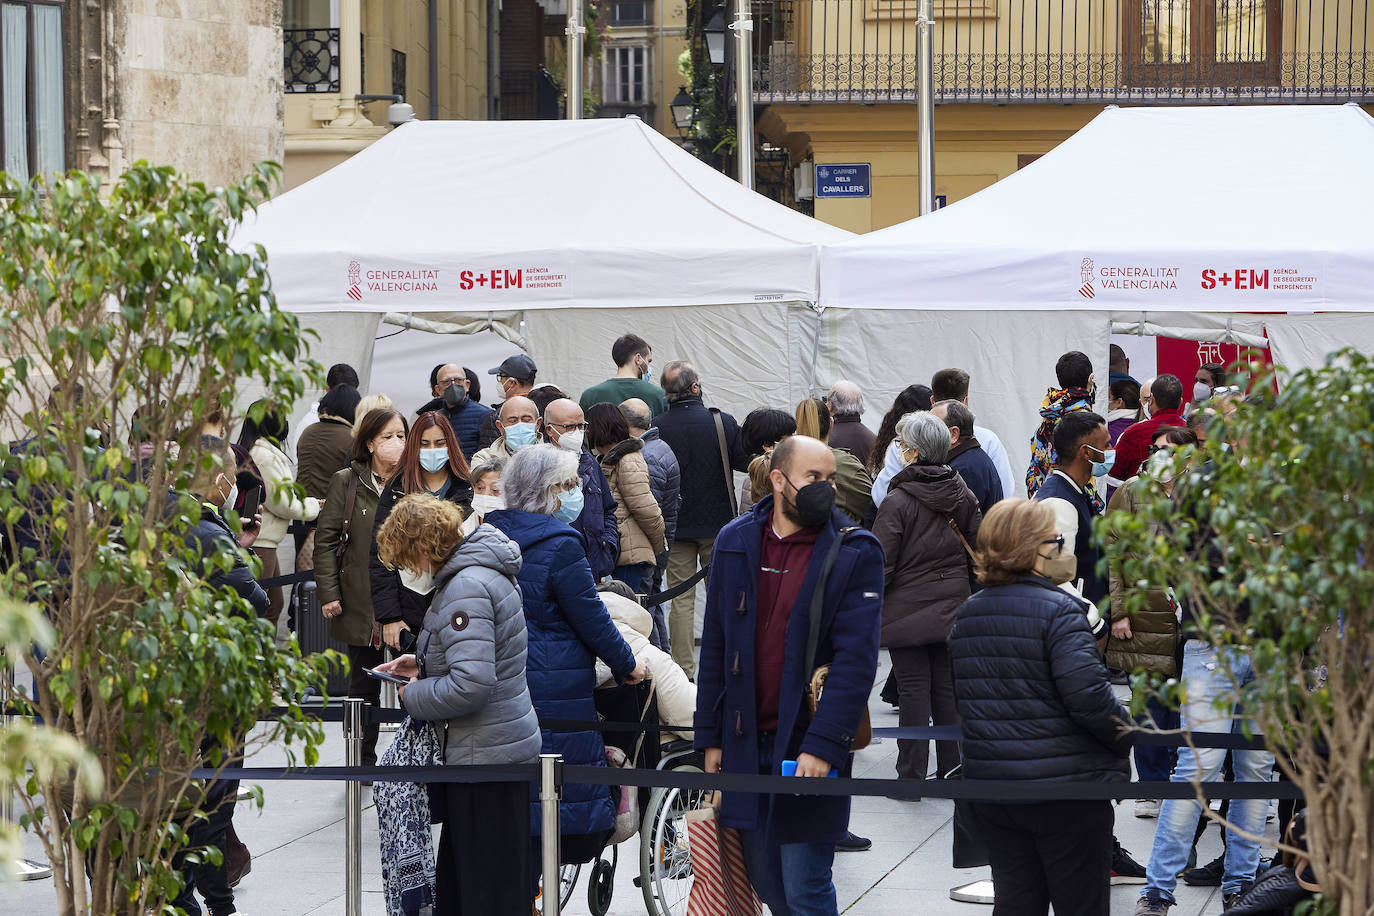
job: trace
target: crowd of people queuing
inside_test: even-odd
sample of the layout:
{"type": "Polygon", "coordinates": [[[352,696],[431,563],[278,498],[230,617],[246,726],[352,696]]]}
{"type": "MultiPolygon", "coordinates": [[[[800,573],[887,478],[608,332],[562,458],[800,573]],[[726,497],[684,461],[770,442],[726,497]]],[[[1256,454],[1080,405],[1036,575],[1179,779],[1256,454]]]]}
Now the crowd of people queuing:
{"type": "MultiPolygon", "coordinates": [[[[297,431],[274,405],[259,405],[229,448],[220,417],[207,421],[205,442],[223,455],[216,472],[197,481],[206,514],[193,533],[205,556],[230,550],[240,561],[216,576],[276,625],[285,603],[280,587],[261,588],[238,551],[255,551],[264,581],[279,575],[278,546],[294,532],[298,568],[314,568],[317,609],[350,658],[349,695],[377,705],[381,684],[370,669],[404,678],[398,701],[415,723],[436,722],[437,759],[447,763],[529,763],[549,751],[574,764],[606,765],[600,732],[540,730],[539,719],[594,720],[596,687],[655,679],[662,722],[686,727],[709,772],[778,774],[786,761],[802,776],[846,775],[884,648],[891,658],[890,697],[904,726],[961,725],[962,742],[921,740],[900,740],[895,775],[902,779],[1129,780],[1131,752],[1141,780],[1218,780],[1226,763],[1235,780],[1269,781],[1274,759],[1264,752],[1132,747],[1108,668],[1181,677],[1187,698],[1180,715],[1152,700],[1148,709],[1157,726],[1231,731],[1214,704],[1224,690],[1213,649],[1191,635],[1195,614],[1166,591],[1149,592],[1146,611],[1129,613],[1118,563],[1107,567],[1093,521],[1174,490],[1170,450],[1192,446],[1205,461],[1209,420],[1241,398],[1218,366],[1203,366],[1190,389],[1169,373],[1138,383],[1114,346],[1106,414],[1097,414],[1098,388],[1089,356],[1073,351],[1058,359],[1020,482],[996,433],[978,424],[967,371],[948,367],[899,391],[874,432],[864,424],[864,392],[846,379],[795,405],[755,408],[741,422],[706,402],[699,370],[683,359],[666,364],[655,380],[651,345],[629,333],[611,347],[615,376],[576,395],[539,380],[533,359],[516,354],[491,370],[504,396],[494,408],[480,403],[480,375],[457,365],[436,366],[428,378],[431,400],[408,418],[380,392],[361,397],[357,373],[345,364],[330,368],[327,391],[297,431]],[[702,617],[692,588],[665,604],[643,598],[686,583],[709,565],[702,617]],[[219,516],[257,489],[260,508],[237,535],[219,516]],[[829,666],[824,694],[807,700],[813,666],[829,666]]],[[[1266,801],[1233,801],[1224,859],[1194,868],[1200,809],[1193,801],[1138,799],[1134,814],[1159,820],[1147,867],[1114,842],[1110,802],[973,805],[989,853],[1000,912],[1105,914],[1111,883],[1143,884],[1137,913],[1162,916],[1173,903],[1177,879],[1220,884],[1228,903],[1256,878],[1266,801]]],[[[435,913],[527,914],[539,886],[538,809],[526,783],[446,786],[430,800],[435,823],[443,823],[433,888],[435,913]]],[[[721,823],[740,830],[750,880],[774,915],[836,914],[833,855],[871,845],[849,830],[849,800],[839,797],[725,795],[721,823]]],[[[203,839],[226,846],[224,865],[187,867],[183,907],[198,913],[193,888],[215,916],[235,914],[232,890],[252,861],[232,834],[232,785],[203,839]]],[[[604,787],[566,785],[560,805],[564,858],[595,855],[612,831],[617,806],[604,787]]],[[[365,733],[363,763],[377,762],[377,724],[365,733]]]]}

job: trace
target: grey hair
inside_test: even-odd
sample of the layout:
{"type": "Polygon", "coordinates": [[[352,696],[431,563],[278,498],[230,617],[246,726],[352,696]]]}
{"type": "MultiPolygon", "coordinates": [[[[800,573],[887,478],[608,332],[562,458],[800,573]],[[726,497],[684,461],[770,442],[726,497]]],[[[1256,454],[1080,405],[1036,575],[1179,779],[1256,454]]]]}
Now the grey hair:
{"type": "Polygon", "coordinates": [[[935,403],[932,408],[944,406],[945,410],[945,422],[948,428],[960,430],[961,439],[967,439],[974,435],[975,416],[972,410],[960,400],[949,399],[935,403]]]}
{"type": "Polygon", "coordinates": [[[661,376],[661,386],[665,391],[666,399],[670,402],[692,396],[692,387],[700,382],[700,378],[698,372],[690,363],[684,360],[672,361],[665,367],[661,376]]]}
{"type": "Polygon", "coordinates": [[[475,484],[480,481],[483,476],[489,473],[494,473],[502,474],[507,461],[498,455],[492,455],[470,465],[469,472],[469,481],[475,484]]]}
{"type": "Polygon", "coordinates": [[[861,389],[851,381],[841,379],[836,381],[831,387],[828,397],[831,412],[833,417],[850,416],[860,416],[863,412],[863,401],[861,389]]]}
{"type": "Polygon", "coordinates": [[[618,409],[627,426],[631,428],[648,430],[652,424],[652,418],[647,410],[643,412],[632,410],[623,403],[618,405],[618,409]]]}
{"type": "Polygon", "coordinates": [[[919,411],[905,416],[900,426],[900,440],[905,448],[916,451],[920,459],[927,463],[942,464],[946,463],[951,443],[949,431],[944,421],[925,411],[919,411]]]}
{"type": "Polygon", "coordinates": [[[508,508],[538,514],[551,515],[558,505],[556,493],[563,482],[578,475],[578,456],[568,451],[549,444],[537,444],[522,449],[506,463],[502,477],[502,490],[508,508]]]}

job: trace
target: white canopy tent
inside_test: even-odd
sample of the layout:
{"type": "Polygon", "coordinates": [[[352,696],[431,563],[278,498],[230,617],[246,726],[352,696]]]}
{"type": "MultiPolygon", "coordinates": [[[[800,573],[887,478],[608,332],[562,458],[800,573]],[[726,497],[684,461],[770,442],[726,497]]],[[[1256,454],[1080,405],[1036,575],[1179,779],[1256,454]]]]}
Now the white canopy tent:
{"type": "Polygon", "coordinates": [[[574,394],[611,374],[610,343],[630,331],[652,342],[657,363],[689,357],[701,370],[716,402],[733,410],[800,397],[809,379],[815,320],[792,322],[791,313],[815,314],[819,244],[851,236],[740,187],[635,119],[614,120],[485,122],[411,122],[326,173],[266,204],[235,235],[236,246],[264,245],[277,300],[340,347],[368,360],[379,314],[389,323],[453,334],[492,329],[532,354],[544,379],[574,394]]]}
{"type": "MultiPolygon", "coordinates": [[[[1356,106],[1107,109],[1074,136],[1022,171],[945,210],[821,249],[821,286],[825,320],[817,378],[849,377],[884,397],[943,366],[962,366],[973,374],[971,402],[980,423],[997,431],[1023,469],[1039,405],[1059,354],[1076,348],[1104,361],[1111,330],[1261,345],[1271,341],[1275,361],[1292,369],[1320,364],[1330,350],[1348,345],[1374,350],[1374,315],[1311,315],[1311,311],[1374,312],[1374,172],[1374,119],[1356,106]]],[[[1104,391],[1097,405],[1105,412],[1106,366],[1095,371],[1104,391]]]]}

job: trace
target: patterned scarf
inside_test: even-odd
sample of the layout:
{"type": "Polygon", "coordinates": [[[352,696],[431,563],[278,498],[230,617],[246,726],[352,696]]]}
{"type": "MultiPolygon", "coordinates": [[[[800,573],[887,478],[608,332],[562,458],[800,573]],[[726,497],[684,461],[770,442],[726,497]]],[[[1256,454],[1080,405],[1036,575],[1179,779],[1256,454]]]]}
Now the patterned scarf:
{"type": "MultiPolygon", "coordinates": [[[[432,911],[435,904],[435,856],[432,848],[430,800],[425,785],[404,782],[378,781],[372,789],[380,826],[380,856],[387,916],[421,916],[432,911]]],[[[433,765],[442,763],[442,751],[436,730],[431,723],[406,719],[379,760],[380,766],[433,765]]]]}
{"type": "MultiPolygon", "coordinates": [[[[1060,419],[1067,413],[1077,410],[1092,410],[1094,393],[1082,388],[1069,388],[1065,389],[1049,388],[1040,408],[1042,421],[1031,441],[1031,461],[1026,474],[1027,494],[1031,499],[1048,476],[1057,458],[1053,445],[1053,433],[1060,419]]],[[[1094,488],[1089,488],[1090,499],[1099,513],[1102,509],[1101,502],[1094,488]]]]}

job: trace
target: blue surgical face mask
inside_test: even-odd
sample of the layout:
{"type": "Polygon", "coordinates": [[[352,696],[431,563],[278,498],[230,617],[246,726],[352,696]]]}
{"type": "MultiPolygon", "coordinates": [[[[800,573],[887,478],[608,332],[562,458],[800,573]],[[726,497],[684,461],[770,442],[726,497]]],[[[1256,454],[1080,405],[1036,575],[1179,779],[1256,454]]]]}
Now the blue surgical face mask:
{"type": "Polygon", "coordinates": [[[571,490],[561,491],[558,495],[559,505],[552,516],[570,525],[580,516],[584,505],[584,496],[580,487],[571,490]]]}
{"type": "Polygon", "coordinates": [[[505,439],[508,450],[514,453],[534,443],[536,434],[535,423],[518,423],[505,428],[505,439]]]}
{"type": "Polygon", "coordinates": [[[421,448],[419,452],[419,464],[426,471],[433,473],[444,469],[448,464],[450,459],[447,448],[421,448]]]}
{"type": "Polygon", "coordinates": [[[1109,449],[1105,451],[1089,446],[1093,451],[1100,451],[1103,455],[1103,460],[1092,462],[1092,477],[1106,477],[1110,469],[1115,464],[1116,456],[1115,449],[1109,449]]]}

